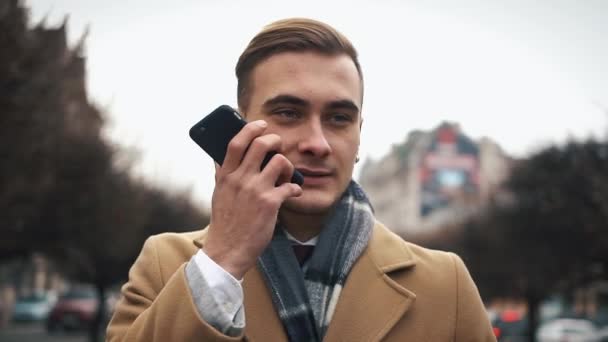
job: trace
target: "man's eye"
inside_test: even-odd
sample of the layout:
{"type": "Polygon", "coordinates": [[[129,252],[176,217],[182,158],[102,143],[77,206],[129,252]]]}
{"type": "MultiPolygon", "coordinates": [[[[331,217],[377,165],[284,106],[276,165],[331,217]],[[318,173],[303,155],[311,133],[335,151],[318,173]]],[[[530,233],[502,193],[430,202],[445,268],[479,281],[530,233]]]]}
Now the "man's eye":
{"type": "Polygon", "coordinates": [[[299,117],[300,115],[297,111],[289,109],[282,109],[274,111],[274,114],[284,119],[295,119],[299,117]]]}
{"type": "Polygon", "coordinates": [[[347,114],[337,113],[335,113],[330,116],[330,120],[333,122],[341,124],[350,123],[352,120],[352,116],[347,114]]]}

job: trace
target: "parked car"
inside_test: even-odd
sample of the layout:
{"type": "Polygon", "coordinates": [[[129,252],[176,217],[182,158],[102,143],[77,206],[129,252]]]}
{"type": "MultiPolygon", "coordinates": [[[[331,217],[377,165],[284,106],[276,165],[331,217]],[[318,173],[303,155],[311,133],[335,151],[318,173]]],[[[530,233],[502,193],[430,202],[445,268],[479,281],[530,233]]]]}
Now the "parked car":
{"type": "Polygon", "coordinates": [[[565,341],[574,342],[594,342],[599,341],[596,328],[591,321],[584,319],[562,318],[557,318],[541,325],[537,332],[536,336],[538,342],[561,342],[565,341]]]}
{"type": "Polygon", "coordinates": [[[608,326],[606,326],[599,329],[596,334],[597,340],[600,342],[608,342],[608,326]]]}
{"type": "Polygon", "coordinates": [[[498,341],[510,342],[523,341],[529,336],[529,326],[527,317],[518,311],[509,309],[503,311],[491,321],[494,333],[498,341]]]}
{"type": "Polygon", "coordinates": [[[97,310],[98,300],[95,291],[89,288],[81,288],[72,290],[61,296],[49,314],[47,321],[47,331],[52,332],[60,330],[82,330],[87,328],[94,321],[97,310]]]}
{"type": "Polygon", "coordinates": [[[48,316],[53,304],[52,297],[45,295],[33,295],[18,299],[15,304],[12,317],[15,322],[27,322],[44,321],[48,316]]]}

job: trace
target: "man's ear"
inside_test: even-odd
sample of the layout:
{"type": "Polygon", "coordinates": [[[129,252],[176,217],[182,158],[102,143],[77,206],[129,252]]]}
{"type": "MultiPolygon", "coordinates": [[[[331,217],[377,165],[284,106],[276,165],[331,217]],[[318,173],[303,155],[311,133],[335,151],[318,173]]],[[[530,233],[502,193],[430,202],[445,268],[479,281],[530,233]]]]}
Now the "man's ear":
{"type": "MultiPolygon", "coordinates": [[[[357,150],[355,163],[358,163],[360,159],[359,156],[360,140],[359,138],[359,146],[357,146],[357,150]]],[[[360,123],[360,134],[362,130],[363,121],[363,118],[361,118],[360,123]]]]}

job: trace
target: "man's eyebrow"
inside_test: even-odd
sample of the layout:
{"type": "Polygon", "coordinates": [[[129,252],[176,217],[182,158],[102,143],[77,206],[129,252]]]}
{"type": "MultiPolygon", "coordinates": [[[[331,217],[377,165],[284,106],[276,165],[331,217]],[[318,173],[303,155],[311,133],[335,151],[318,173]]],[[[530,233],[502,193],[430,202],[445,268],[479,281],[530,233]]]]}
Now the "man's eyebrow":
{"type": "Polygon", "coordinates": [[[325,107],[328,109],[345,109],[354,111],[358,113],[359,113],[360,109],[359,108],[354,102],[350,100],[345,99],[343,100],[339,100],[333,101],[326,105],[325,107]]]}
{"type": "Polygon", "coordinates": [[[264,107],[267,107],[279,104],[288,104],[300,106],[308,106],[309,102],[305,100],[298,97],[291,95],[281,94],[276,96],[265,101],[263,104],[264,107]]]}
{"type": "MultiPolygon", "coordinates": [[[[303,99],[296,96],[284,94],[281,94],[267,100],[263,103],[263,107],[269,107],[274,105],[283,104],[289,104],[299,106],[308,106],[311,104],[309,102],[303,99]]],[[[325,109],[345,109],[354,111],[359,113],[360,109],[353,101],[346,99],[338,100],[332,101],[326,105],[325,104],[325,109]]]]}

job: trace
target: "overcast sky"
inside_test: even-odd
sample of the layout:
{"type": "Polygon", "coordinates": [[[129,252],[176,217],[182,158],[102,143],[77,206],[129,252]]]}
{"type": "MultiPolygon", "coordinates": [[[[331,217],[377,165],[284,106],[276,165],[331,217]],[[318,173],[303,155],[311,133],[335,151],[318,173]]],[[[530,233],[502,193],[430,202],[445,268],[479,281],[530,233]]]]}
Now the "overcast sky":
{"type": "Polygon", "coordinates": [[[412,129],[432,129],[444,120],[458,122],[466,133],[475,139],[486,136],[500,144],[510,155],[523,156],[549,143],[562,142],[568,137],[606,136],[608,124],[608,1],[598,0],[488,1],[484,0],[444,1],[316,1],[114,0],[28,0],[33,23],[46,16],[48,25],[57,25],[68,14],[70,40],[75,41],[90,24],[90,33],[86,41],[89,94],[93,101],[109,111],[108,135],[120,144],[137,148],[141,153],[137,171],[156,181],[181,188],[193,187],[194,196],[206,202],[210,197],[213,184],[213,163],[187,136],[189,127],[220,104],[236,105],[234,66],[239,55],[250,39],[266,24],[277,19],[295,16],[311,17],[329,23],[348,36],[359,50],[366,86],[363,112],[364,122],[360,154],[362,158],[381,158],[412,129]]]}

